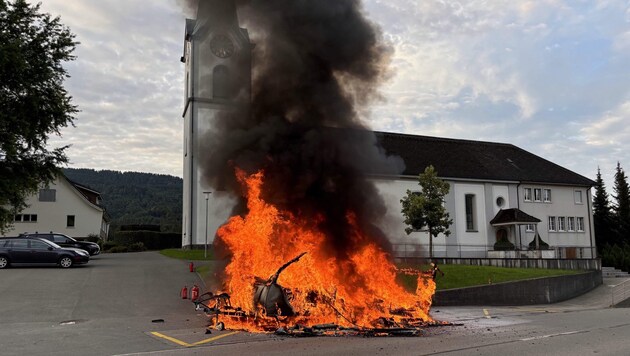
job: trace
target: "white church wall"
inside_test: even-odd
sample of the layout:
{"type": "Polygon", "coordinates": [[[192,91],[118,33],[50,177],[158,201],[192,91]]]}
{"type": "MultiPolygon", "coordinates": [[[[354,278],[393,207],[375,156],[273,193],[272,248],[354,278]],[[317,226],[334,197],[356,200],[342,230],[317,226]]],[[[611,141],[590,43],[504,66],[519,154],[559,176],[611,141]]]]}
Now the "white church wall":
{"type": "Polygon", "coordinates": [[[485,197],[486,193],[484,184],[464,183],[454,182],[451,186],[456,204],[455,217],[453,221],[453,229],[457,235],[458,243],[466,250],[477,250],[483,245],[484,251],[488,241],[488,232],[487,227],[488,219],[486,215],[485,202],[485,197]],[[474,196],[473,211],[473,218],[474,224],[473,229],[467,229],[466,212],[465,199],[469,194],[474,196]]]}
{"type": "MultiPolygon", "coordinates": [[[[429,234],[425,231],[419,231],[408,234],[405,231],[404,217],[401,211],[402,207],[400,200],[407,194],[407,190],[414,192],[418,192],[421,190],[419,185],[417,179],[371,179],[375,185],[386,204],[387,210],[379,225],[393,244],[402,244],[394,247],[399,250],[404,250],[408,253],[427,254],[429,242],[429,234]],[[413,245],[423,245],[422,251],[415,251],[419,247],[413,245]]],[[[433,240],[434,255],[446,255],[447,244],[453,244],[455,237],[452,235],[447,238],[441,234],[433,240]]]]}
{"type": "MultiPolygon", "coordinates": [[[[523,184],[520,187],[521,210],[541,220],[538,226],[538,232],[543,240],[553,247],[568,247],[566,246],[590,247],[591,243],[591,239],[590,212],[588,202],[589,196],[589,190],[583,187],[523,184]],[[545,202],[543,197],[540,201],[536,201],[533,196],[533,189],[550,189],[551,193],[551,201],[545,202]],[[577,224],[577,217],[583,218],[584,223],[584,227],[583,231],[578,231],[575,225],[571,231],[569,231],[568,221],[570,217],[574,218],[574,225],[577,224]],[[523,192],[524,189],[532,189],[532,199],[526,202],[523,192]],[[554,231],[550,231],[549,224],[549,217],[555,217],[556,225],[554,231]],[[558,217],[564,218],[564,229],[560,230],[558,224],[558,217]],[[580,192],[582,199],[581,203],[576,202],[575,195],[576,190],[580,192]]],[[[523,239],[523,244],[528,243],[533,240],[534,232],[527,232],[522,227],[523,239]]]]}

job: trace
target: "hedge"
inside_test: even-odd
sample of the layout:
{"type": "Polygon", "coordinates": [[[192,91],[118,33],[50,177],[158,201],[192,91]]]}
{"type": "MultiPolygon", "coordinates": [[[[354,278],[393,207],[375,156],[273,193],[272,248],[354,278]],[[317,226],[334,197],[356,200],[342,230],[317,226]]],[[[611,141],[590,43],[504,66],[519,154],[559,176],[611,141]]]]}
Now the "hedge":
{"type": "Polygon", "coordinates": [[[146,231],[116,231],[111,239],[116,245],[125,246],[129,246],[137,243],[141,243],[149,250],[160,250],[170,248],[180,248],[181,246],[182,237],[181,233],[147,231],[146,231]]]}

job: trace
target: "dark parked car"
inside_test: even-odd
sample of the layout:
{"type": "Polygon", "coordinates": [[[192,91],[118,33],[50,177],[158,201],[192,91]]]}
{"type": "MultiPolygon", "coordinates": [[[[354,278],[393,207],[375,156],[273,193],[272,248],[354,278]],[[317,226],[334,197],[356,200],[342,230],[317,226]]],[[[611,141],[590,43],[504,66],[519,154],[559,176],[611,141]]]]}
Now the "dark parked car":
{"type": "Polygon", "coordinates": [[[64,248],[52,242],[38,238],[0,238],[0,269],[8,267],[11,264],[57,264],[64,268],[68,268],[76,264],[83,264],[89,261],[89,255],[85,250],[73,248],[64,248]]]}
{"type": "Polygon", "coordinates": [[[62,247],[68,247],[82,249],[88,252],[92,256],[100,254],[100,246],[96,243],[84,241],[78,241],[73,238],[63,234],[51,232],[47,233],[37,233],[28,233],[20,234],[19,237],[33,237],[42,238],[53,242],[58,245],[62,247]]]}

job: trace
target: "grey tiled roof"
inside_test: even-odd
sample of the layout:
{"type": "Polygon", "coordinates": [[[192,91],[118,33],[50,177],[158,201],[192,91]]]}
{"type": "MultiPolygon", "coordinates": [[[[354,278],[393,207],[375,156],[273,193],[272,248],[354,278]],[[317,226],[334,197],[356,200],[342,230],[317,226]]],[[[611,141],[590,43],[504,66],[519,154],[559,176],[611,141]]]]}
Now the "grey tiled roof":
{"type": "Polygon", "coordinates": [[[528,223],[538,223],[542,221],[537,218],[532,216],[520,210],[515,208],[505,209],[500,210],[494,218],[489,223],[493,225],[511,224],[522,223],[520,224],[528,223]]]}
{"type": "Polygon", "coordinates": [[[433,165],[441,178],[474,179],[500,181],[513,181],[527,183],[535,183],[583,186],[592,186],[596,183],[587,178],[515,146],[510,144],[465,140],[380,132],[375,132],[377,138],[388,154],[400,156],[404,160],[406,168],[402,175],[418,175],[429,165],[433,165]]]}

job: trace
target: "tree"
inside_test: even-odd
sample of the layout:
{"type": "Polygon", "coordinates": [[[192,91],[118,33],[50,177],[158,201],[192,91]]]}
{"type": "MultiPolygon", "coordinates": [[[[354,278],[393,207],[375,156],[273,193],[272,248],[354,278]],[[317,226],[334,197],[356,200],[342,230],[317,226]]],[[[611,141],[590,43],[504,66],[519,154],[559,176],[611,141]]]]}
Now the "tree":
{"type": "Polygon", "coordinates": [[[433,166],[429,166],[419,175],[418,179],[421,190],[420,192],[413,192],[407,189],[407,195],[401,200],[402,206],[402,213],[405,218],[404,223],[409,226],[404,230],[408,234],[426,227],[429,234],[429,250],[430,258],[433,258],[433,245],[432,240],[442,232],[446,237],[450,235],[449,227],[452,223],[452,219],[449,218],[449,214],[444,207],[444,197],[448,194],[450,187],[448,183],[438,178],[435,170],[433,166]]]}
{"type": "Polygon", "coordinates": [[[627,177],[625,174],[618,161],[614,178],[615,182],[614,188],[616,204],[614,210],[615,211],[614,218],[617,229],[616,243],[622,243],[627,241],[630,234],[630,189],[628,183],[627,177]]]}
{"type": "Polygon", "coordinates": [[[24,0],[7,1],[0,0],[0,232],[5,232],[11,225],[15,214],[26,208],[25,199],[30,195],[36,192],[41,184],[48,184],[54,179],[61,165],[68,162],[64,151],[68,146],[52,149],[47,148],[48,135],[55,134],[60,135],[60,128],[73,124],[74,114],[79,111],[71,102],[71,98],[63,86],[64,79],[68,77],[67,71],[62,67],[62,62],[69,61],[75,58],[72,54],[77,43],[69,29],[60,23],[59,17],[53,18],[48,14],[40,13],[40,5],[30,5],[24,0]]]}
{"type": "Polygon", "coordinates": [[[593,209],[594,225],[597,250],[602,250],[605,245],[614,243],[615,238],[615,234],[612,228],[613,226],[613,220],[609,198],[601,175],[600,169],[598,168],[596,180],[595,191],[593,199],[593,209]]]}

